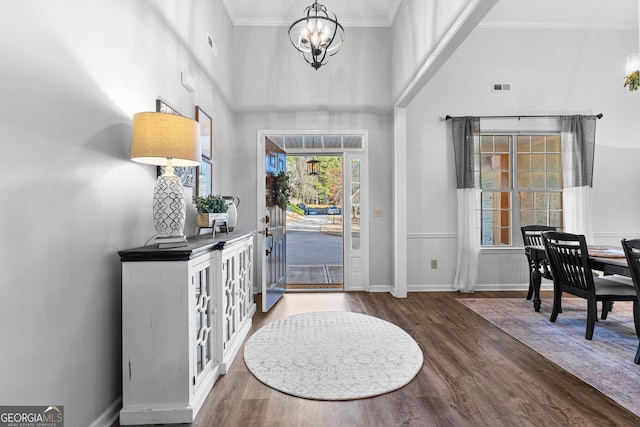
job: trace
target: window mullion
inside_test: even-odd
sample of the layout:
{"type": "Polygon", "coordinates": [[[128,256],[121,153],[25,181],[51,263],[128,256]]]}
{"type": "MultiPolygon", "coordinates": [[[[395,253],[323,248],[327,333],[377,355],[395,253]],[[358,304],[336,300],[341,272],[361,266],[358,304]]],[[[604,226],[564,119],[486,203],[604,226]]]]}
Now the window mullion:
{"type": "Polygon", "coordinates": [[[511,204],[512,209],[511,213],[512,221],[512,245],[516,244],[516,237],[519,243],[519,233],[515,233],[515,230],[520,230],[520,200],[517,173],[518,169],[517,152],[517,136],[512,134],[510,137],[511,163],[511,171],[512,176],[511,195],[512,199],[511,204]]]}

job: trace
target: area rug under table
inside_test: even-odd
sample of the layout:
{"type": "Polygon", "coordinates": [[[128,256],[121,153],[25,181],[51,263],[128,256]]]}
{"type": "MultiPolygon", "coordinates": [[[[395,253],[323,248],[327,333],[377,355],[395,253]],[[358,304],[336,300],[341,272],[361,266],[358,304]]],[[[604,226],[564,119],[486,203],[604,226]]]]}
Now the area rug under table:
{"type": "Polygon", "coordinates": [[[369,397],[393,391],[409,383],[421,369],[423,362],[423,354],[417,343],[404,331],[395,325],[378,318],[351,312],[312,312],[287,317],[267,324],[250,337],[244,346],[244,360],[249,370],[258,380],[275,389],[294,396],[320,400],[349,400],[369,397]]]}
{"type": "Polygon", "coordinates": [[[598,390],[629,410],[640,416],[640,365],[636,365],[633,361],[638,345],[638,340],[634,327],[631,302],[615,302],[613,311],[609,313],[607,320],[599,320],[596,324],[592,341],[585,340],[587,310],[586,300],[577,298],[563,298],[562,305],[563,312],[559,314],[555,324],[549,321],[552,304],[551,299],[543,299],[540,312],[535,312],[530,301],[521,298],[489,298],[475,299],[458,299],[470,309],[549,360],[598,390]]]}

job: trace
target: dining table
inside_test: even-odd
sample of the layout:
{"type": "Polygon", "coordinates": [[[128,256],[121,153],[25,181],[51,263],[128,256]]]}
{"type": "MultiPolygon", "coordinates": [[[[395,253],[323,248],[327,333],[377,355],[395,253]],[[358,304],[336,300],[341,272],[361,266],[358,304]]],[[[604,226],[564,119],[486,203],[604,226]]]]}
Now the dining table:
{"type": "MultiPolygon", "coordinates": [[[[605,275],[611,275],[616,274],[630,277],[630,271],[622,247],[607,246],[601,245],[588,245],[587,247],[589,254],[589,264],[592,270],[596,270],[601,272],[605,275]]],[[[533,306],[535,311],[538,312],[541,306],[540,289],[542,280],[542,263],[548,262],[544,246],[525,246],[525,253],[530,261],[530,285],[533,290],[533,306]]]]}

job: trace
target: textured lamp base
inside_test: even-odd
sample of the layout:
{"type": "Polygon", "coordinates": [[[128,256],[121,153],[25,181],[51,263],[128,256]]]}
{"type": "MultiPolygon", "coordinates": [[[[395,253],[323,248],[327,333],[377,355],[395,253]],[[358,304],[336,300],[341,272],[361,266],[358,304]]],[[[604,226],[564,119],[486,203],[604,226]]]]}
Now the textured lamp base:
{"type": "Polygon", "coordinates": [[[160,241],[173,238],[180,238],[184,239],[184,230],[186,218],[186,206],[183,187],[180,178],[166,171],[162,176],[158,177],[154,191],[153,198],[153,212],[154,224],[157,235],[156,241],[160,241]]]}

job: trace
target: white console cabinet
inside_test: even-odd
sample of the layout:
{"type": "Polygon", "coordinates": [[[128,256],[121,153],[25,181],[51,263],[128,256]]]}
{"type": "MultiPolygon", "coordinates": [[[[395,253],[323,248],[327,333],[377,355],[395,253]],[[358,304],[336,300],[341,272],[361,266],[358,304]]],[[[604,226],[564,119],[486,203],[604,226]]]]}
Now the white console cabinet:
{"type": "Polygon", "coordinates": [[[192,422],[218,377],[227,372],[251,327],[251,319],[256,310],[253,300],[253,232],[235,232],[227,234],[219,233],[215,239],[191,238],[188,247],[161,249],[152,246],[133,249],[119,252],[122,264],[123,394],[123,407],[120,413],[120,425],[187,423],[192,422]]]}

